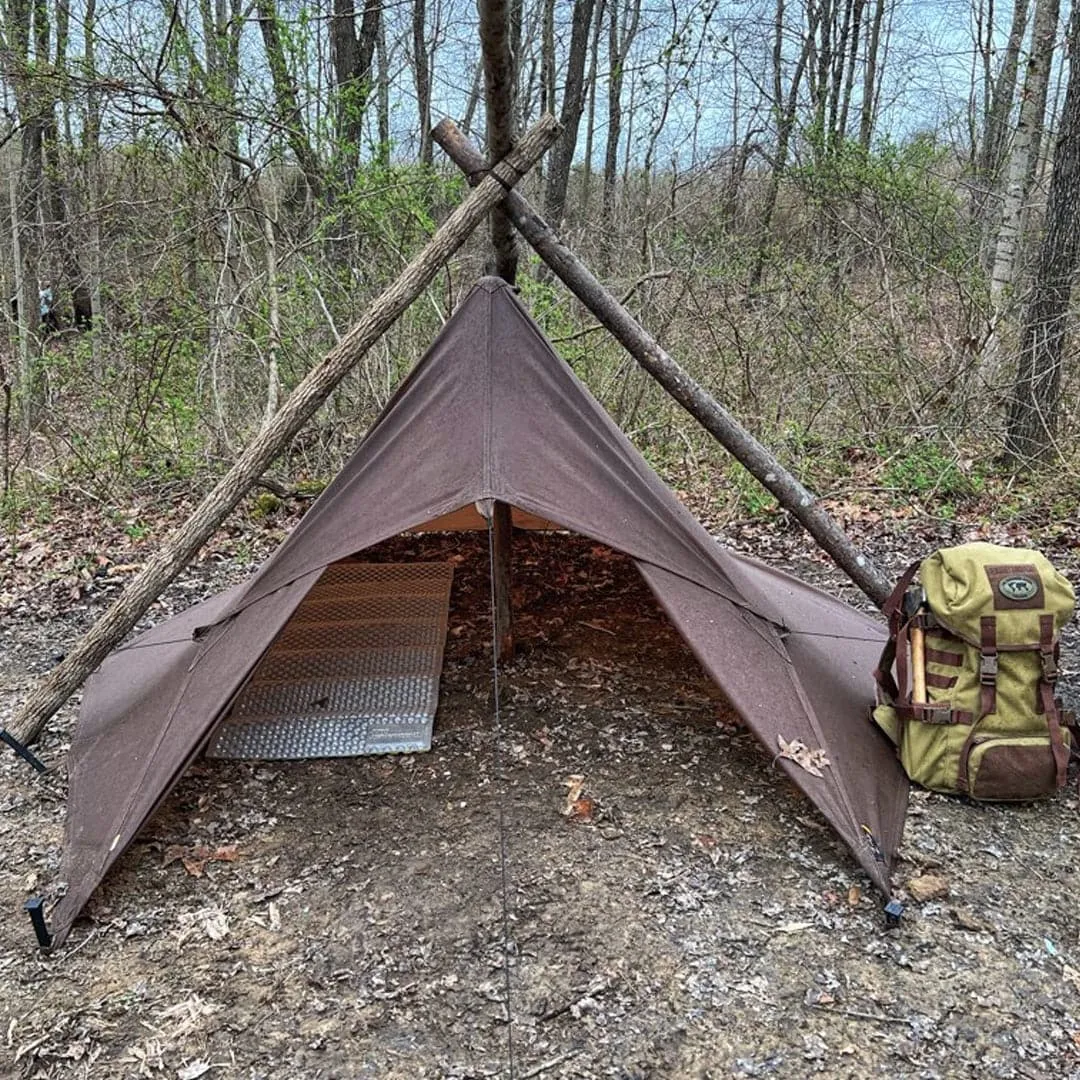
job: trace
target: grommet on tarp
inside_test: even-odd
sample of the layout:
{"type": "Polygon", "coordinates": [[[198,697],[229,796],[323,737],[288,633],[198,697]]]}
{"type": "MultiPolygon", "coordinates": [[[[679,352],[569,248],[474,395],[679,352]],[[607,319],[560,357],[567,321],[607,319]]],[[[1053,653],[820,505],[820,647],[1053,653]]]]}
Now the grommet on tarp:
{"type": "Polygon", "coordinates": [[[44,898],[39,896],[28,899],[24,904],[24,908],[29,914],[39,946],[43,949],[50,949],[52,945],[52,936],[47,927],[43,910],[44,898]]]}
{"type": "Polygon", "coordinates": [[[884,907],[885,920],[887,929],[891,929],[899,927],[904,908],[900,901],[896,899],[891,899],[884,907]]]}
{"type": "Polygon", "coordinates": [[[43,773],[47,771],[46,766],[24,745],[18,741],[15,737],[5,730],[0,729],[0,739],[9,746],[21,757],[31,765],[38,773],[43,773]]]}

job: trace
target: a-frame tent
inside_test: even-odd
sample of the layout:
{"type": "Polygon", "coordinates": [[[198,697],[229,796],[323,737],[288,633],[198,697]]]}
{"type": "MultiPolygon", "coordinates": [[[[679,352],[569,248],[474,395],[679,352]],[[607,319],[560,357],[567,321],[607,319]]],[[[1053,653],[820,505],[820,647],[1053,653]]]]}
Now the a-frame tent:
{"type": "Polygon", "coordinates": [[[474,506],[489,499],[508,503],[520,521],[542,519],[631,556],[664,610],[745,722],[775,755],[778,735],[823,750],[828,762],[820,779],[784,758],[777,764],[823,813],[885,895],[906,812],[908,785],[891,746],[866,716],[871,674],[885,635],[880,623],[795,578],[723,549],[679,502],[553,349],[503,280],[485,277],[470,293],[394,396],[355,454],[282,545],[250,580],[167,621],[112,654],[89,682],[70,753],[70,794],[61,876],[68,888],[52,914],[55,941],[62,942],[90,895],[204,745],[263,654],[327,566],[402,532],[455,520],[485,527],[474,506]]]}

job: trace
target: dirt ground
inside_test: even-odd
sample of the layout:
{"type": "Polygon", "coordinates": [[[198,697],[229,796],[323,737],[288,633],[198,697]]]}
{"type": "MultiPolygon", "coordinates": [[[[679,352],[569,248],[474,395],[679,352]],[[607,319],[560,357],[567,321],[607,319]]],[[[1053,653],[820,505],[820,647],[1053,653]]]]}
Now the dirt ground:
{"type": "MultiPolygon", "coordinates": [[[[382,548],[380,558],[453,558],[457,565],[446,667],[432,751],[421,755],[287,763],[203,762],[190,772],[108,878],[62,950],[37,951],[22,901],[54,884],[65,812],[62,768],[40,779],[4,751],[0,792],[0,1076],[28,1078],[478,1078],[939,1077],[1080,1078],[1080,819],[1075,784],[1046,804],[1000,808],[915,792],[896,883],[930,871],[947,881],[948,896],[909,905],[900,929],[885,931],[880,898],[848,852],[729,711],[626,561],[581,539],[528,537],[517,544],[518,658],[501,673],[500,732],[493,718],[485,537],[402,538],[382,548]],[[564,814],[574,776],[583,786],[575,817],[564,814]]],[[[7,710],[122,584],[109,575],[72,604],[30,599],[12,606],[0,627],[0,708],[7,710]]],[[[165,608],[178,608],[243,575],[235,564],[206,560],[170,589],[165,608]]],[[[45,760],[59,763],[76,714],[70,705],[39,746],[45,760]]],[[[1075,686],[1076,633],[1069,636],[1065,670],[1075,686]]],[[[848,594],[817,564],[808,570],[848,594]]]]}

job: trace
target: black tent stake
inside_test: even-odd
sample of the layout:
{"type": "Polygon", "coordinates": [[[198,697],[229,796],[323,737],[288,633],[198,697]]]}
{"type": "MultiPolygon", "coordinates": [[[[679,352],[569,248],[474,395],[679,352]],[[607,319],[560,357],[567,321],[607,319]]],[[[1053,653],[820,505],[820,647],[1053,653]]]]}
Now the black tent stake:
{"type": "Polygon", "coordinates": [[[39,946],[43,949],[50,949],[52,945],[52,936],[47,927],[43,911],[44,899],[39,896],[28,899],[24,904],[24,908],[29,914],[39,946]]]}
{"type": "Polygon", "coordinates": [[[21,743],[12,735],[8,731],[0,729],[0,739],[12,748],[15,752],[32,766],[38,773],[43,773],[47,771],[46,767],[26,746],[21,743]]]}

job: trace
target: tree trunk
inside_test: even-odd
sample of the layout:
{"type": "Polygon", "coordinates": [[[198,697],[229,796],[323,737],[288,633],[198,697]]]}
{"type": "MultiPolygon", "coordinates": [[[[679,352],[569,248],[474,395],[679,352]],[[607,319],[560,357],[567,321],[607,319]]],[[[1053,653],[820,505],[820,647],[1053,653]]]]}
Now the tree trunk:
{"type": "MultiPolygon", "coordinates": [[[[891,593],[891,584],[869,559],[857,551],[845,533],[809,492],[780,462],[732,417],[727,410],[689,376],[616,299],[595,278],[521,195],[513,191],[502,200],[508,216],[542,259],[592,313],[681,406],[742,463],[808,531],[837,564],[879,608],[891,593]]],[[[435,138],[468,177],[482,176],[486,162],[449,120],[443,120],[435,130],[435,138]]]]}
{"type": "Polygon", "coordinates": [[[466,107],[463,113],[461,124],[462,130],[471,133],[476,111],[478,107],[481,93],[483,74],[483,60],[476,65],[470,87],[470,91],[466,103],[466,107]]]}
{"type": "Polygon", "coordinates": [[[322,189],[321,169],[305,128],[295,79],[290,71],[280,33],[277,11],[274,0],[256,0],[256,10],[273,88],[275,118],[285,131],[286,139],[313,197],[318,198],[322,189]]]}
{"type": "Polygon", "coordinates": [[[26,275],[27,266],[22,253],[22,230],[20,224],[17,176],[13,171],[9,176],[11,233],[14,279],[14,293],[19,365],[16,382],[19,407],[20,430],[24,440],[29,436],[33,421],[35,342],[31,314],[37,314],[37,297],[27,284],[26,275]]]}
{"type": "Polygon", "coordinates": [[[866,0],[854,0],[851,17],[850,34],[846,64],[846,72],[836,129],[840,139],[846,138],[858,56],[858,47],[862,31],[862,22],[866,0]]]}
{"type": "Polygon", "coordinates": [[[385,15],[380,11],[376,41],[377,75],[377,124],[379,145],[378,150],[378,160],[385,168],[390,162],[390,80],[389,57],[386,38],[385,15]]]}
{"type": "Polygon", "coordinates": [[[102,272],[103,264],[101,215],[102,193],[100,147],[101,110],[97,86],[96,43],[96,0],[87,0],[84,13],[83,36],[84,40],[83,77],[87,80],[86,105],[83,127],[83,161],[85,189],[87,193],[87,212],[91,225],[91,249],[89,259],[89,310],[86,314],[91,335],[92,364],[94,380],[100,381],[104,374],[104,362],[101,345],[102,311],[102,272]]]}
{"type": "Polygon", "coordinates": [[[344,164],[343,182],[351,188],[359,162],[366,108],[374,85],[373,65],[381,22],[381,5],[379,0],[365,0],[359,33],[356,28],[355,0],[333,0],[333,12],[330,22],[330,41],[336,88],[335,119],[337,154],[344,164]]]}
{"type": "Polygon", "coordinates": [[[555,229],[560,226],[563,218],[571,169],[577,144],[580,121],[585,105],[585,84],[584,77],[594,0],[574,0],[571,35],[560,121],[563,127],[563,132],[551,155],[544,201],[545,216],[555,229]]]}
{"type": "MultiPolygon", "coordinates": [[[[510,44],[510,14],[507,0],[481,0],[479,7],[480,29],[485,82],[487,137],[490,160],[499,162],[512,145],[514,121],[514,67],[510,44]]],[[[518,260],[515,237],[512,227],[501,208],[496,207],[491,214],[490,231],[493,254],[492,271],[512,285],[516,283],[518,260]]]]}
{"type": "Polygon", "coordinates": [[[150,558],[122,595],[56,667],[39,682],[18,711],[8,731],[23,745],[36,738],[45,724],[124,635],[130,631],[160,592],[185,566],[264,471],[308,421],[342,379],[425,288],[501,198],[531,168],[559,134],[557,121],[545,116],[456,209],[394,283],[373,302],[368,311],[333,350],[301,381],[271,422],[250,445],[177,533],[150,558]]]}
{"type": "Polygon", "coordinates": [[[264,239],[264,253],[267,282],[268,314],[268,325],[266,397],[263,428],[269,427],[279,407],[281,390],[279,367],[279,358],[281,347],[281,321],[279,292],[277,247],[274,222],[264,201],[258,191],[259,177],[251,178],[251,183],[256,193],[255,201],[257,213],[261,220],[264,239]]]}
{"type": "Polygon", "coordinates": [[[877,77],[882,25],[884,16],[886,0],[875,0],[874,14],[868,29],[865,66],[860,121],[859,141],[864,150],[869,150],[871,143],[876,116],[876,101],[878,88],[877,77]]]}
{"type": "Polygon", "coordinates": [[[27,435],[36,424],[42,403],[42,397],[38,366],[40,318],[39,308],[40,264],[39,198],[43,185],[43,126],[39,117],[34,116],[24,122],[22,134],[22,148],[14,219],[18,240],[21,279],[18,300],[20,331],[26,348],[21,353],[20,389],[19,394],[23,435],[27,435]]]}
{"type": "Polygon", "coordinates": [[[606,8],[604,0],[596,0],[594,21],[587,82],[587,99],[586,142],[582,184],[581,209],[583,216],[589,213],[591,186],[593,171],[592,164],[595,130],[598,58],[603,20],[606,8]]]}
{"type": "Polygon", "coordinates": [[[1050,458],[1055,451],[1054,441],[1060,400],[1064,348],[1073,283],[1080,263],[1080,54],[1080,7],[1074,7],[1070,23],[1068,44],[1069,76],[1057,139],[1046,216],[1046,229],[1039,251],[1032,291],[1024,313],[1018,370],[1008,408],[1005,450],[1007,459],[1016,467],[1029,467],[1050,458]]]}
{"type": "Polygon", "coordinates": [[[619,14],[619,0],[612,0],[608,5],[609,34],[608,39],[609,73],[608,86],[608,126],[605,148],[602,187],[602,242],[611,226],[614,209],[617,177],[617,153],[621,133],[623,68],[620,55],[619,14]]]}
{"type": "Polygon", "coordinates": [[[608,129],[605,150],[603,181],[602,214],[606,230],[610,228],[614,213],[618,166],[618,153],[622,132],[622,94],[627,58],[638,28],[642,0],[629,0],[620,25],[618,0],[610,0],[608,7],[609,31],[608,129]]]}
{"type": "Polygon", "coordinates": [[[418,119],[421,133],[419,152],[419,161],[422,166],[431,167],[433,160],[433,146],[430,133],[431,123],[431,91],[432,61],[427,42],[427,19],[426,0],[413,0],[412,27],[412,45],[414,78],[417,100],[418,119]]]}
{"type": "MultiPolygon", "coordinates": [[[[1002,65],[993,87],[989,112],[986,120],[978,166],[977,179],[988,197],[997,189],[1005,162],[1009,138],[1009,122],[1014,102],[1020,54],[1027,28],[1029,0],[1015,0],[1010,32],[1002,65]]],[[[984,206],[979,211],[980,216],[992,219],[995,215],[984,206]]]]}
{"type": "Polygon", "coordinates": [[[541,56],[540,75],[541,93],[540,104],[541,112],[550,112],[554,115],[556,110],[555,99],[556,67],[555,48],[555,0],[542,0],[541,29],[541,56]]]}
{"type": "Polygon", "coordinates": [[[1034,174],[1033,166],[1044,123],[1050,71],[1059,15],[1059,0],[1036,0],[1031,46],[1026,63],[1025,81],[1009,164],[1001,218],[990,274],[991,326],[980,358],[979,374],[988,385],[997,386],[1002,382],[1004,361],[1000,325],[1007,316],[1018,267],[1024,214],[1034,174]]]}
{"type": "Polygon", "coordinates": [[[51,100],[43,98],[42,81],[34,79],[34,65],[49,63],[48,53],[39,53],[43,40],[47,51],[49,31],[40,29],[44,13],[32,0],[12,0],[7,10],[5,64],[9,66],[21,135],[21,150],[17,179],[12,188],[12,224],[13,246],[18,251],[16,271],[20,350],[19,395],[21,425],[25,437],[35,424],[41,401],[37,364],[39,319],[39,294],[41,272],[40,205],[44,189],[43,146],[45,114],[51,107],[51,100]]]}
{"type": "Polygon", "coordinates": [[[804,74],[813,57],[816,29],[817,7],[808,13],[809,24],[806,28],[801,50],[785,96],[783,80],[783,45],[786,32],[784,0],[777,0],[773,47],[773,109],[777,116],[777,144],[761,216],[760,233],[761,238],[748,283],[748,292],[752,295],[757,293],[760,287],[771,238],[770,233],[779,194],[780,183],[787,163],[790,140],[794,130],[800,90],[804,74]]]}

